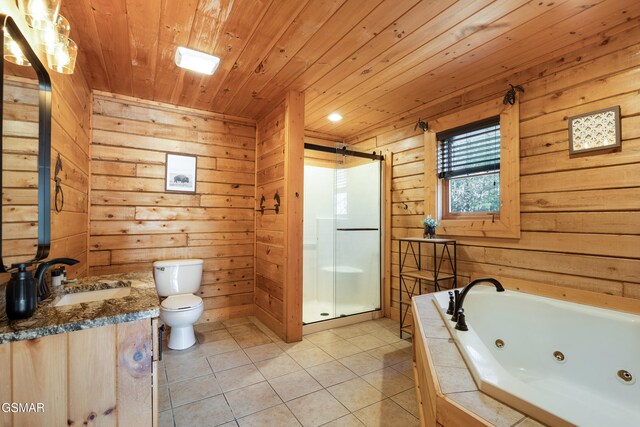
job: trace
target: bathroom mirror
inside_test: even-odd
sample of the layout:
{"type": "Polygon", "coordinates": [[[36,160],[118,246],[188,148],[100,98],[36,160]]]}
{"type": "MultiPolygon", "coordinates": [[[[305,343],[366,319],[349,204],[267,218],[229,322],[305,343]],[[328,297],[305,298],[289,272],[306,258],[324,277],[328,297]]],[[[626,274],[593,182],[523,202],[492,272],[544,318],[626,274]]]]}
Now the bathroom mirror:
{"type": "Polygon", "coordinates": [[[51,84],[47,71],[11,17],[0,15],[3,22],[2,65],[3,84],[1,88],[2,102],[0,109],[2,117],[0,151],[2,170],[0,182],[2,190],[2,207],[0,214],[2,229],[0,251],[0,271],[5,272],[18,264],[41,260],[48,256],[50,241],[50,159],[51,117],[51,84]]]}

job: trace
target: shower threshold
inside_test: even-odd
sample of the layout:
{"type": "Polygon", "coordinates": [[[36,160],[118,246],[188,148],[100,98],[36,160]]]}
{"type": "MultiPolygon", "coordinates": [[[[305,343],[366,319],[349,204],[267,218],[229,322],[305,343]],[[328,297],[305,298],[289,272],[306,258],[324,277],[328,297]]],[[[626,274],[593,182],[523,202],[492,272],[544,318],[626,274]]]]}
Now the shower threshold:
{"type": "Polygon", "coordinates": [[[304,303],[303,310],[303,324],[309,324],[321,321],[325,321],[336,318],[341,318],[356,314],[364,313],[381,309],[372,304],[357,304],[353,303],[349,304],[338,304],[336,308],[332,302],[313,300],[304,303]]]}
{"type": "Polygon", "coordinates": [[[303,322],[303,335],[325,330],[349,325],[369,320],[374,320],[383,317],[381,309],[375,309],[355,314],[346,315],[338,317],[309,322],[303,322]]]}

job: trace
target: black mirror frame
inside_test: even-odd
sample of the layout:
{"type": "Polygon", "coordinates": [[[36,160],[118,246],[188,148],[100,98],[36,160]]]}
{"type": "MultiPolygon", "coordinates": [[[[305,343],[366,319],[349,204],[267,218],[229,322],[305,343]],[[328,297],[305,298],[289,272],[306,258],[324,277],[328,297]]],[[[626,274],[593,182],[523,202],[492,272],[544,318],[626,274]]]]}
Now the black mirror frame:
{"type": "MultiPolygon", "coordinates": [[[[47,258],[50,250],[50,202],[51,196],[50,191],[51,125],[51,80],[46,68],[33,50],[13,19],[7,15],[0,14],[0,19],[3,23],[2,31],[9,31],[14,41],[19,44],[25,57],[29,60],[38,77],[39,85],[39,124],[38,145],[39,149],[38,156],[38,245],[35,257],[30,261],[21,264],[30,264],[47,258]]],[[[2,117],[4,84],[0,84],[0,124],[0,166],[2,162],[2,150],[3,146],[2,129],[3,122],[2,117]]],[[[4,79],[4,44],[3,41],[0,45],[0,74],[4,79]]],[[[2,258],[2,246],[0,243],[0,272],[7,272],[20,264],[13,264],[8,270],[2,258]]],[[[2,187],[2,176],[0,172],[0,190],[2,187]]],[[[2,221],[2,212],[0,208],[0,225],[2,221]]]]}

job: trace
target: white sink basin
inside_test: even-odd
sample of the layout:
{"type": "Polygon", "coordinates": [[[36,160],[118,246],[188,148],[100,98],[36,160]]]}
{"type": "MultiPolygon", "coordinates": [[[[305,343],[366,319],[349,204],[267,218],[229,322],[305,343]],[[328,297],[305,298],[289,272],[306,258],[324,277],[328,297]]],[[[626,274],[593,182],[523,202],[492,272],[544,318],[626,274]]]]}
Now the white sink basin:
{"type": "Polygon", "coordinates": [[[60,306],[91,302],[125,297],[129,295],[131,291],[131,287],[122,287],[118,288],[114,288],[92,291],[65,294],[54,306],[60,306]]]}

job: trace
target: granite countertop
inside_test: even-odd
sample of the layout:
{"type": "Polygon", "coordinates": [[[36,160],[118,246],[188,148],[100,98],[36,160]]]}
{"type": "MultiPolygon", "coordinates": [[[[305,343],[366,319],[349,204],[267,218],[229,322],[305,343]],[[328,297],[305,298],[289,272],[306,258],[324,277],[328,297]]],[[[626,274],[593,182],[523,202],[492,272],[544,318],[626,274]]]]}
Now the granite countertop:
{"type": "Polygon", "coordinates": [[[52,295],[40,303],[33,316],[27,319],[11,321],[7,318],[5,308],[5,291],[4,286],[0,286],[0,344],[7,342],[32,339],[50,335],[149,318],[158,317],[160,304],[153,277],[151,272],[141,272],[89,277],[83,278],[74,283],[52,289],[52,295]],[[132,288],[129,295],[124,297],[62,306],[58,307],[54,306],[65,294],[129,286],[132,288]]]}

